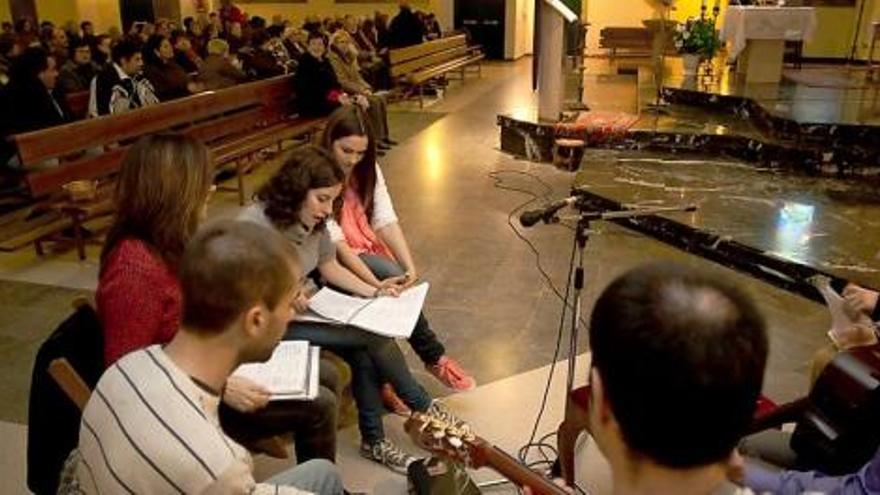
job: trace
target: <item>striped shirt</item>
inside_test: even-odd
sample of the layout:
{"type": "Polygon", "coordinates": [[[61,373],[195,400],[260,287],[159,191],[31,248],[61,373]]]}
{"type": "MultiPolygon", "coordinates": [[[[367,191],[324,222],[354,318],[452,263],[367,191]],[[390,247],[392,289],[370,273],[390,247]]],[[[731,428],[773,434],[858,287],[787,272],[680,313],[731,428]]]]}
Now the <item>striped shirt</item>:
{"type": "MultiPolygon", "coordinates": [[[[219,397],[202,389],[185,373],[171,361],[158,344],[126,355],[104,372],[83,413],[79,442],[81,460],[77,469],[77,478],[85,493],[199,493],[208,488],[223,486],[253,486],[252,469],[241,469],[242,463],[252,468],[252,460],[247,450],[226,436],[220,428],[218,416],[219,397]]],[[[295,488],[258,484],[251,493],[304,494],[295,488]]]]}

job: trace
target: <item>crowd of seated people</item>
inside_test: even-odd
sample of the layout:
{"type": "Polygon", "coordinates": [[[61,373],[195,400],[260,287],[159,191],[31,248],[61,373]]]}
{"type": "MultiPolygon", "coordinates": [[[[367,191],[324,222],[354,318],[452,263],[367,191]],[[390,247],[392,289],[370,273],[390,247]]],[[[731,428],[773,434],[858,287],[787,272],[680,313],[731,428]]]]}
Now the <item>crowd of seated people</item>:
{"type": "MultiPolygon", "coordinates": [[[[300,25],[276,15],[270,23],[258,16],[249,17],[237,7],[227,5],[203,19],[188,17],[179,25],[169,20],[132,23],[124,34],[115,28],[99,34],[89,20],[61,28],[47,21],[37,26],[27,19],[4,24],[0,42],[0,137],[49,127],[84,117],[70,111],[66,103],[69,96],[89,91],[88,117],[114,114],[210,90],[222,89],[238,83],[285,74],[298,74],[301,66],[305,66],[304,79],[322,84],[301,93],[300,113],[324,117],[340,104],[356,103],[367,109],[383,150],[390,142],[385,115],[385,98],[378,95],[392,86],[387,55],[389,49],[440,37],[439,25],[434,15],[414,11],[402,0],[399,13],[389,22],[388,16],[378,12],[373,17],[361,18],[351,15],[323,18],[308,15],[300,25]],[[309,42],[320,38],[324,46],[320,64],[325,73],[316,80],[309,42]],[[314,91],[331,96],[329,101],[313,102],[309,97],[314,91]]],[[[14,151],[8,144],[1,144],[0,163],[8,163],[14,151]]]]}

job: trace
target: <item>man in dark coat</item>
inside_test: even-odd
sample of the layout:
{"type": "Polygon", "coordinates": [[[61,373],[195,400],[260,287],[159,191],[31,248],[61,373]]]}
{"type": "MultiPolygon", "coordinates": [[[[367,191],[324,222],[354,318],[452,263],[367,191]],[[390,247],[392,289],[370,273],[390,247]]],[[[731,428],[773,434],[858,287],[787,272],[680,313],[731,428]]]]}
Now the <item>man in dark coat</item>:
{"type": "Polygon", "coordinates": [[[399,0],[400,11],[391,22],[389,29],[389,43],[392,48],[399,48],[418,44],[424,42],[425,30],[424,23],[419,19],[411,9],[409,4],[409,0],[399,0]]]}
{"type": "MultiPolygon", "coordinates": [[[[29,47],[15,60],[9,85],[3,89],[3,93],[0,97],[0,133],[2,137],[24,132],[32,131],[63,124],[70,121],[69,114],[63,99],[56,99],[54,91],[58,76],[55,60],[41,47],[29,47]]],[[[14,152],[9,146],[5,139],[0,139],[0,163],[6,163],[14,152]]]]}

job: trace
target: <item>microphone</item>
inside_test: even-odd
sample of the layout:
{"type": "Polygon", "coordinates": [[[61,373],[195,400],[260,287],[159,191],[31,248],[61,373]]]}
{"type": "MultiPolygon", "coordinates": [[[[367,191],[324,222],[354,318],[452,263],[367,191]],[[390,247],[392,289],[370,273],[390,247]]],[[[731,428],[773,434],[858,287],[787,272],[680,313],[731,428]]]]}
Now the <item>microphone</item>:
{"type": "Polygon", "coordinates": [[[542,208],[523,212],[519,218],[521,225],[526,228],[531,227],[541,221],[548,223],[559,210],[576,202],[577,197],[573,196],[560,200],[558,200],[542,208]]]}

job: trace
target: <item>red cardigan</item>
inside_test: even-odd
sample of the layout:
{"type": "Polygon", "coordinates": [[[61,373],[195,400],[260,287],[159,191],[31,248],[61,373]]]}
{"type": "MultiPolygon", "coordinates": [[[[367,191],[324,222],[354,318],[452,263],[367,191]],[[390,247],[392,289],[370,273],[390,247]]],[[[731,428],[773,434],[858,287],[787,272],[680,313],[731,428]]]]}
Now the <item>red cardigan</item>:
{"type": "Polygon", "coordinates": [[[176,274],[144,243],[138,240],[127,239],[120,242],[110,255],[100,277],[96,294],[97,310],[103,327],[105,365],[109,366],[127,353],[158,343],[168,343],[179,328],[182,300],[179,282],[176,274]]]}

